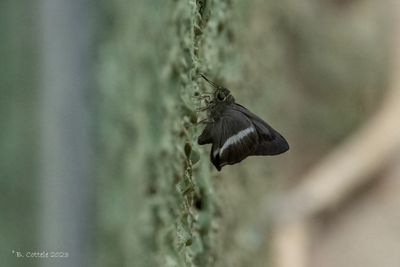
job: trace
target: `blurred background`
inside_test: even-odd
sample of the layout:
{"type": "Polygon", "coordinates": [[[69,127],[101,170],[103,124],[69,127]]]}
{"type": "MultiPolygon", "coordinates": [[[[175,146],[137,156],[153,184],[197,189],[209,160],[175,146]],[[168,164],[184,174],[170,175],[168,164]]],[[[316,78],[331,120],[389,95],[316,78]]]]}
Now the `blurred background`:
{"type": "Polygon", "coordinates": [[[253,0],[249,1],[229,0],[161,0],[141,1],[39,0],[26,2],[2,0],[0,4],[0,57],[2,61],[0,75],[0,207],[0,258],[4,266],[194,266],[351,267],[400,266],[400,107],[400,33],[398,29],[399,5],[396,1],[348,0],[253,0]],[[218,173],[209,162],[209,147],[199,147],[195,141],[203,128],[195,123],[206,115],[194,112],[202,104],[191,97],[196,93],[212,92],[212,88],[197,77],[201,73],[230,89],[236,100],[267,121],[289,141],[290,151],[275,157],[251,157],[218,173]]]}

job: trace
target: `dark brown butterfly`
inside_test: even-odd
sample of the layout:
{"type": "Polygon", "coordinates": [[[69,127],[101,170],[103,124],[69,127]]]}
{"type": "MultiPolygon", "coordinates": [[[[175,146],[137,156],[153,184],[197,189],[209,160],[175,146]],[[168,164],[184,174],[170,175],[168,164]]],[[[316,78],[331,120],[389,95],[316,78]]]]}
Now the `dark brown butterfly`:
{"type": "Polygon", "coordinates": [[[253,155],[277,155],[285,152],[290,148],[284,137],[275,130],[264,121],[244,107],[235,102],[235,100],[228,89],[218,85],[202,74],[200,75],[216,89],[206,102],[207,106],[201,110],[207,110],[207,115],[206,126],[201,134],[198,138],[198,145],[212,144],[210,156],[211,161],[219,172],[224,165],[232,165],[240,162],[247,157],[253,155]]]}

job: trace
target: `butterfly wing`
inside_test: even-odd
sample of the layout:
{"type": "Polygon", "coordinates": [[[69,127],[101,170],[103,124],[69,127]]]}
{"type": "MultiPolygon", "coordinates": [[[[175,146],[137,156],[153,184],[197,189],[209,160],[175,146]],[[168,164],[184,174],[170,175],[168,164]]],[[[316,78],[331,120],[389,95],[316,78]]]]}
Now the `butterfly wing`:
{"type": "Polygon", "coordinates": [[[198,144],[201,145],[209,144],[213,143],[213,139],[215,135],[214,128],[213,130],[214,123],[207,123],[205,128],[204,129],[202,133],[198,138],[198,144]]]}
{"type": "Polygon", "coordinates": [[[249,119],[256,129],[258,134],[259,140],[259,144],[258,142],[257,148],[252,155],[275,155],[280,154],[286,152],[289,148],[288,143],[282,135],[275,130],[269,125],[267,123],[244,107],[236,103],[232,104],[233,109],[245,115],[249,119]]]}
{"type": "Polygon", "coordinates": [[[239,162],[248,156],[254,154],[257,149],[258,139],[258,134],[256,129],[248,117],[241,112],[231,108],[227,108],[222,114],[218,120],[212,123],[207,124],[207,125],[198,139],[199,145],[203,144],[212,143],[212,147],[210,155],[210,159],[219,172],[222,167],[228,164],[231,165],[239,162]]]}

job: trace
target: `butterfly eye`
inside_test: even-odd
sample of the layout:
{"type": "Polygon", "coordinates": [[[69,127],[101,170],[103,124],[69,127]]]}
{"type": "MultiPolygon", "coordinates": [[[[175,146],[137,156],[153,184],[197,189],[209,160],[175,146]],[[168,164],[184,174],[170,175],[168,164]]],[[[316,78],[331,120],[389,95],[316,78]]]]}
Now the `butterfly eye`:
{"type": "Polygon", "coordinates": [[[223,101],[224,101],[226,97],[224,93],[223,92],[219,92],[217,95],[218,100],[223,101]]]}

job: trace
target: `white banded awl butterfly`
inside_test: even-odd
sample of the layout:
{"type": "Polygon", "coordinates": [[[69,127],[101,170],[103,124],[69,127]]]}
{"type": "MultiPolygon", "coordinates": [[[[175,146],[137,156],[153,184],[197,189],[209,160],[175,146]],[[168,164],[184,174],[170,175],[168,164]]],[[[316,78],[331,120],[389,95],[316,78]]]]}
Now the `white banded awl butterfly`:
{"type": "Polygon", "coordinates": [[[227,89],[218,85],[201,74],[202,77],[216,89],[213,94],[206,103],[206,107],[200,110],[207,110],[208,114],[208,118],[205,122],[206,126],[201,134],[198,138],[198,145],[212,144],[210,159],[219,172],[223,166],[235,164],[252,155],[277,155],[285,152],[290,148],[284,137],[275,130],[264,121],[244,107],[236,103],[234,98],[227,89]]]}

